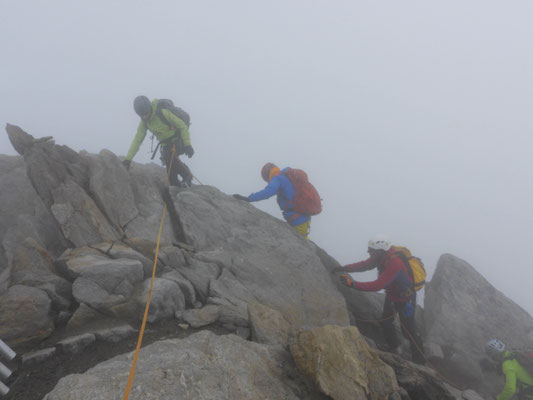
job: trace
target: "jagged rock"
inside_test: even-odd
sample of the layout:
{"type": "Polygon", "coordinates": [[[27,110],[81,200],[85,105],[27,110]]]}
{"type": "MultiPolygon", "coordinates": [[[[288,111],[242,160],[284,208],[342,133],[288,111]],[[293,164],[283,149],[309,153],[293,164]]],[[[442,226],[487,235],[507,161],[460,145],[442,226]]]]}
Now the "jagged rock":
{"type": "MultiPolygon", "coordinates": [[[[155,278],[152,291],[152,296],[147,321],[151,323],[164,319],[174,317],[176,311],[183,310],[185,309],[185,298],[178,285],[172,281],[160,278],[155,278]]],[[[144,308],[147,302],[151,279],[145,279],[143,286],[143,290],[141,295],[138,300],[138,304],[142,312],[139,313],[139,319],[142,320],[144,313],[144,308]]]]}
{"type": "Polygon", "coordinates": [[[120,259],[120,258],[136,260],[140,261],[143,267],[144,274],[144,278],[151,277],[153,268],[153,260],[146,257],[142,254],[135,250],[130,247],[121,244],[116,242],[111,243],[102,243],[90,246],[99,250],[113,259],[120,259]]]}
{"type": "MultiPolygon", "coordinates": [[[[134,398],[145,399],[173,399],[177,398],[185,400],[208,399],[233,400],[266,399],[277,399],[294,400],[298,399],[290,387],[282,381],[282,370],[269,350],[262,345],[246,341],[234,335],[217,336],[209,331],[203,331],[192,335],[183,340],[175,339],[157,342],[141,349],[135,375],[135,381],[131,394],[134,398]]],[[[133,353],[122,355],[102,363],[82,374],[75,374],[62,378],[55,387],[47,396],[46,400],[65,400],[74,398],[78,400],[111,399],[123,395],[127,381],[126,377],[131,365],[133,353]]]]}
{"type": "Polygon", "coordinates": [[[17,249],[13,257],[12,264],[11,282],[14,286],[17,284],[39,288],[46,292],[52,301],[52,305],[54,309],[64,311],[69,309],[72,289],[71,288],[71,283],[55,274],[55,268],[53,262],[52,256],[44,249],[32,238],[27,238],[17,249]]]}
{"type": "Polygon", "coordinates": [[[125,302],[127,298],[121,295],[109,293],[97,283],[90,279],[83,277],[79,277],[74,282],[72,289],[72,293],[75,299],[80,303],[84,303],[97,310],[104,313],[114,306],[125,302]]]}
{"type": "Polygon", "coordinates": [[[160,247],[158,257],[161,262],[166,266],[170,267],[172,269],[176,269],[187,265],[187,262],[183,253],[185,253],[180,248],[173,246],[168,245],[160,247]]]}
{"type": "Polygon", "coordinates": [[[122,232],[124,227],[140,214],[136,207],[129,179],[129,175],[125,168],[122,167],[121,162],[116,155],[108,150],[103,150],[97,155],[89,155],[86,157],[89,162],[89,188],[92,196],[99,208],[118,232],[122,232]]]}
{"type": "Polygon", "coordinates": [[[8,289],[6,293],[0,297],[0,338],[12,346],[39,342],[50,335],[54,328],[54,324],[50,315],[51,301],[45,292],[36,288],[20,285],[14,285],[8,289]]]}
{"type": "MultiPolygon", "coordinates": [[[[209,301],[220,305],[220,318],[222,322],[228,322],[226,316],[239,316],[243,320],[248,321],[248,312],[247,307],[249,302],[255,300],[255,296],[235,278],[235,276],[227,269],[223,269],[222,273],[216,280],[212,280],[209,289],[210,296],[209,301]]],[[[238,323],[236,324],[242,326],[242,324],[238,323]]]]}
{"type": "Polygon", "coordinates": [[[108,319],[108,317],[85,304],[82,302],[69,320],[67,324],[67,330],[71,332],[75,331],[79,331],[101,321],[108,319]]]}
{"type": "Polygon", "coordinates": [[[174,187],[170,189],[173,204],[179,217],[188,243],[193,245],[200,252],[217,250],[221,248],[233,255],[232,264],[227,267],[241,285],[254,295],[257,301],[281,312],[285,319],[290,320],[296,326],[305,325],[316,326],[330,323],[341,324],[348,324],[349,320],[344,300],[331,281],[328,273],[316,253],[313,245],[302,238],[286,223],[275,219],[256,209],[250,204],[239,201],[211,187],[203,186],[194,186],[189,190],[179,192],[174,187]]]}
{"type": "Polygon", "coordinates": [[[78,185],[74,180],[68,179],[66,182],[59,185],[52,191],[53,203],[50,208],[55,218],[61,227],[64,236],[78,247],[91,244],[119,239],[119,234],[109,223],[96,204],[83,188],[78,185]]]}
{"type": "Polygon", "coordinates": [[[248,303],[248,312],[251,331],[253,341],[266,344],[278,344],[285,347],[288,345],[289,337],[291,333],[291,326],[289,322],[284,319],[281,313],[255,301],[253,301],[248,303]]]}
{"type": "Polygon", "coordinates": [[[213,305],[207,305],[199,309],[195,309],[176,312],[176,317],[180,320],[187,322],[191,327],[195,328],[199,328],[204,326],[209,325],[217,321],[220,311],[220,307],[213,305]]]}
{"type": "Polygon", "coordinates": [[[196,305],[197,302],[196,297],[196,293],[194,288],[190,281],[186,279],[177,271],[173,271],[162,274],[161,278],[169,280],[177,283],[181,290],[184,295],[186,303],[186,306],[193,308],[197,308],[196,305]]]}
{"type": "MultiPolygon", "coordinates": [[[[34,188],[47,207],[51,207],[55,202],[53,192],[68,181],[72,181],[81,188],[88,189],[88,161],[71,149],[66,146],[58,146],[51,142],[43,142],[41,143],[34,143],[29,146],[24,144],[22,152],[27,170],[27,174],[34,188]]],[[[17,141],[21,138],[27,136],[33,138],[18,127],[9,124],[6,128],[9,137],[12,143],[17,141]]]]}
{"type": "Polygon", "coordinates": [[[55,356],[56,352],[56,348],[52,347],[26,354],[22,356],[21,362],[24,367],[29,367],[39,363],[41,363],[49,359],[54,356],[55,356]]]}
{"type": "Polygon", "coordinates": [[[450,392],[447,386],[441,379],[437,378],[435,372],[428,368],[406,361],[400,357],[391,353],[383,352],[376,350],[382,360],[387,364],[392,367],[396,376],[397,382],[402,388],[406,390],[412,400],[455,400],[455,396],[450,392]]]}
{"type": "Polygon", "coordinates": [[[60,349],[64,353],[72,354],[76,354],[82,351],[91,344],[95,342],[96,338],[94,334],[90,333],[86,333],[81,335],[70,337],[61,341],[56,344],[56,348],[60,349]]]}
{"type": "MultiPolygon", "coordinates": [[[[144,165],[133,163],[129,171],[131,188],[132,190],[138,214],[124,229],[128,238],[138,238],[150,241],[155,241],[157,237],[163,212],[164,204],[164,199],[163,194],[166,190],[165,179],[166,181],[166,174],[165,169],[154,164],[144,165]]],[[[167,213],[161,236],[161,243],[171,244],[177,239],[174,233],[173,226],[170,216],[167,213]]]]}
{"type": "Polygon", "coordinates": [[[123,258],[119,259],[110,259],[102,255],[87,255],[83,256],[69,258],[66,262],[67,273],[74,279],[79,277],[83,277],[92,280],[109,293],[115,293],[115,290],[122,282],[127,281],[134,285],[140,282],[144,279],[143,267],[140,261],[136,260],[123,258]]]}
{"type": "Polygon", "coordinates": [[[440,345],[444,354],[444,360],[437,365],[450,379],[460,385],[472,388],[483,395],[497,392],[498,380],[483,373],[478,361],[485,357],[484,346],[487,340],[496,337],[504,339],[510,347],[532,347],[527,335],[533,331],[533,319],[528,313],[497,290],[468,263],[450,254],[441,255],[431,282],[426,286],[425,303],[425,318],[427,334],[426,340],[440,345]]]}
{"type": "Polygon", "coordinates": [[[247,305],[236,305],[223,298],[215,297],[207,299],[207,304],[215,305],[219,306],[219,322],[223,324],[228,326],[228,330],[232,330],[233,331],[237,329],[237,327],[249,327],[247,305]]]}
{"type": "Polygon", "coordinates": [[[435,359],[443,359],[444,355],[442,349],[439,344],[425,342],[424,345],[424,351],[426,358],[430,360],[435,359]]]}
{"type": "Polygon", "coordinates": [[[8,287],[10,275],[9,265],[13,255],[17,250],[20,243],[28,237],[32,238],[54,255],[58,254],[67,247],[67,243],[63,237],[54,218],[37,194],[26,174],[26,169],[23,158],[0,155],[0,202],[1,206],[0,219],[0,274],[0,293],[4,292],[8,287]]]}
{"type": "Polygon", "coordinates": [[[94,332],[96,339],[99,340],[113,343],[117,343],[122,341],[134,335],[138,332],[134,328],[129,325],[119,325],[121,326],[116,326],[104,329],[99,330],[94,332]]]}
{"type": "Polygon", "coordinates": [[[349,399],[373,400],[386,399],[391,395],[399,390],[393,370],[381,360],[377,354],[367,344],[360,334],[356,327],[326,326],[299,332],[294,341],[290,346],[290,350],[298,369],[311,378],[322,392],[336,400],[349,399]]]}
{"type": "Polygon", "coordinates": [[[55,322],[56,324],[63,325],[67,323],[70,319],[72,317],[72,313],[67,311],[60,311],[57,315],[55,322]]]}
{"type": "Polygon", "coordinates": [[[205,301],[209,295],[209,288],[211,280],[217,279],[220,274],[220,269],[216,264],[200,262],[194,259],[189,267],[183,267],[178,269],[178,272],[186,278],[194,287],[201,301],[205,301]]]}

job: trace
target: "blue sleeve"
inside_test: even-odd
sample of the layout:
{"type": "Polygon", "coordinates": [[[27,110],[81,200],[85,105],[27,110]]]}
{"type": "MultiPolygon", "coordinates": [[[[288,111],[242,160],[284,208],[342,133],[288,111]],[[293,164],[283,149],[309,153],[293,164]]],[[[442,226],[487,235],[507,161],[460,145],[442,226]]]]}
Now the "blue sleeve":
{"type": "Polygon", "coordinates": [[[258,192],[252,194],[248,196],[248,201],[253,202],[263,200],[271,197],[275,195],[279,191],[281,183],[280,179],[276,179],[275,176],[264,189],[258,192]]]}

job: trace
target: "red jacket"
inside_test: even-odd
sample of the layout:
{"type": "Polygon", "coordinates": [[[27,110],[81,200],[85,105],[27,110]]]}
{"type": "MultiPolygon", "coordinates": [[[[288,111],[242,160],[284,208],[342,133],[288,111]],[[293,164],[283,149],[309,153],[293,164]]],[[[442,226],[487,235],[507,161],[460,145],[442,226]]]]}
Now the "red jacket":
{"type": "Polygon", "coordinates": [[[395,251],[392,247],[383,257],[379,264],[372,258],[356,263],[345,265],[346,270],[350,272],[360,272],[376,268],[378,268],[378,276],[377,280],[370,282],[360,282],[354,281],[352,286],[356,289],[366,291],[378,291],[384,289],[388,298],[393,301],[406,301],[412,294],[413,281],[409,275],[406,265],[399,257],[394,255],[395,251]]]}

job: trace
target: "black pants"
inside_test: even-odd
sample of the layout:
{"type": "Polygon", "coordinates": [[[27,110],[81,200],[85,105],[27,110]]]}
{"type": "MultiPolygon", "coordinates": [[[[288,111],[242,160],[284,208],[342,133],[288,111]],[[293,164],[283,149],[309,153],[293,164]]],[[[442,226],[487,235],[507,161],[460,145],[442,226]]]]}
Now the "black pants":
{"type": "Polygon", "coordinates": [[[393,324],[394,320],[394,310],[399,314],[401,329],[402,334],[410,343],[411,354],[413,362],[424,365],[425,359],[422,340],[417,331],[415,321],[416,299],[415,293],[409,301],[401,302],[394,302],[386,298],[382,315],[383,320],[381,323],[386,341],[390,348],[396,348],[400,343],[393,324]],[[410,302],[412,306],[410,311],[407,306],[410,302]]]}
{"type": "Polygon", "coordinates": [[[172,161],[173,144],[166,145],[161,145],[161,158],[168,171],[170,166],[169,181],[170,185],[175,186],[180,186],[180,182],[178,178],[178,174],[182,177],[182,181],[190,185],[192,180],[193,176],[190,170],[185,163],[180,160],[178,156],[178,152],[174,153],[174,158],[172,161]]]}

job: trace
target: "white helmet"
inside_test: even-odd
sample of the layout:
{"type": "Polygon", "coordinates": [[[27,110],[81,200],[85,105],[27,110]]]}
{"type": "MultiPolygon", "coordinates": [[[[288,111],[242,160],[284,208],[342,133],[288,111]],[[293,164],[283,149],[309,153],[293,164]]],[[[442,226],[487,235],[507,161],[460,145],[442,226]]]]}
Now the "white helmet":
{"type": "Polygon", "coordinates": [[[486,353],[492,358],[494,359],[498,358],[505,352],[506,348],[506,346],[501,340],[497,339],[491,339],[486,343],[485,348],[486,353]]]}
{"type": "Polygon", "coordinates": [[[378,234],[369,240],[368,245],[369,248],[377,250],[381,250],[388,251],[391,247],[391,242],[386,236],[381,234],[378,234]]]}

